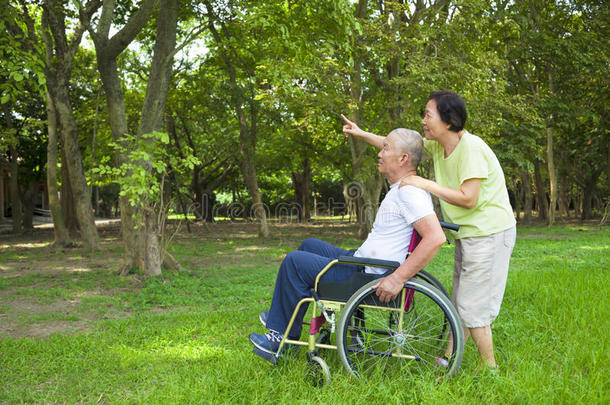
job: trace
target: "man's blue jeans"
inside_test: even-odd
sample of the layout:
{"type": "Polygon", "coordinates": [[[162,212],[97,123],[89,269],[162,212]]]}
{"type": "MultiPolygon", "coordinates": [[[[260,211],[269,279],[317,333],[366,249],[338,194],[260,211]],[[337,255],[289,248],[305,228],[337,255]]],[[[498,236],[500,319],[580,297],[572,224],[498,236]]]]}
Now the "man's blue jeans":
{"type": "MultiPolygon", "coordinates": [[[[268,329],[284,334],[296,306],[301,299],[311,296],[310,291],[314,286],[317,275],[328,263],[342,255],[352,256],[355,252],[339,248],[320,240],[311,238],[304,241],[300,246],[298,250],[288,253],[282,262],[277,277],[272,301],[266,325],[268,329]]],[[[322,276],[322,280],[338,282],[347,280],[354,272],[362,271],[362,267],[344,264],[337,264],[332,267],[322,276]]],[[[293,339],[298,339],[301,333],[302,321],[307,309],[307,305],[302,305],[299,311],[288,336],[293,339]]]]}

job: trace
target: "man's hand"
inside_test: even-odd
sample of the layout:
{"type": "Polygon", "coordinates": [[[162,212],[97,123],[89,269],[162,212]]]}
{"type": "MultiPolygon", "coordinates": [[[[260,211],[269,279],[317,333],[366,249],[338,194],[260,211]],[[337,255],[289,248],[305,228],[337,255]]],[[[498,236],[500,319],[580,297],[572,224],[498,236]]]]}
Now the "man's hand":
{"type": "Polygon", "coordinates": [[[346,138],[350,135],[361,139],[379,149],[383,149],[383,144],[385,137],[380,136],[372,133],[367,132],[361,129],[357,124],[353,122],[348,119],[342,114],[341,116],[345,124],[343,126],[343,132],[346,138]]]}
{"type": "Polygon", "coordinates": [[[386,303],[394,299],[401,291],[404,287],[404,282],[397,274],[393,273],[381,279],[376,285],[370,288],[377,289],[376,294],[379,298],[381,302],[386,303]]]}
{"type": "Polygon", "coordinates": [[[359,128],[357,124],[351,121],[342,114],[341,113],[341,118],[342,118],[345,124],[343,126],[343,132],[347,138],[348,135],[357,136],[363,136],[361,135],[365,132],[359,128]]]}

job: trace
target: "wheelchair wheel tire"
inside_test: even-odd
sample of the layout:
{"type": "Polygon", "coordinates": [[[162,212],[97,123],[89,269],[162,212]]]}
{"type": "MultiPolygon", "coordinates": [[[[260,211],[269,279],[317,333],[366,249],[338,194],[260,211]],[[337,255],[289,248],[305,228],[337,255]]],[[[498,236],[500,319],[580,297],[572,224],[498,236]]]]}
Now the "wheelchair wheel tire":
{"type": "Polygon", "coordinates": [[[442,283],[434,276],[430,273],[424,270],[420,270],[417,274],[417,278],[425,281],[435,287],[444,294],[447,298],[451,298],[448,292],[442,283]]]}
{"type": "Polygon", "coordinates": [[[359,289],[347,302],[339,319],[337,333],[337,346],[340,359],[345,369],[352,375],[366,379],[378,377],[394,379],[410,375],[426,377],[430,376],[435,380],[453,376],[460,366],[463,357],[464,341],[462,324],[457,312],[447,297],[440,291],[428,283],[421,280],[412,279],[405,283],[406,296],[412,297],[407,310],[400,296],[388,303],[380,303],[376,295],[376,290],[371,289],[378,281],[371,282],[359,289]],[[449,335],[453,340],[453,350],[446,365],[441,359],[448,344],[449,335]]]}
{"type": "MultiPolygon", "coordinates": [[[[438,279],[428,272],[424,270],[420,270],[417,274],[417,279],[425,281],[435,287],[440,291],[450,300],[452,299],[442,283],[438,279]]],[[[447,319],[445,318],[440,336],[445,333],[447,326],[447,319]]]]}
{"type": "Polygon", "coordinates": [[[330,370],[328,366],[324,360],[318,356],[312,356],[309,360],[307,364],[305,372],[306,380],[314,386],[320,388],[326,385],[329,385],[331,381],[331,377],[330,370]]]}

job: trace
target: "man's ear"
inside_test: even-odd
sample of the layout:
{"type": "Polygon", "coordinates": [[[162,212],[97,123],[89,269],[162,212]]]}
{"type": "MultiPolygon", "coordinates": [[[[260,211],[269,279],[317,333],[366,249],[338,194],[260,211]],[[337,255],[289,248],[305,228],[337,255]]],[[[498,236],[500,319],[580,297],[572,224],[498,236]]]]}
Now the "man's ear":
{"type": "Polygon", "coordinates": [[[408,165],[410,158],[408,154],[405,153],[401,155],[400,162],[401,166],[405,166],[408,165]]]}

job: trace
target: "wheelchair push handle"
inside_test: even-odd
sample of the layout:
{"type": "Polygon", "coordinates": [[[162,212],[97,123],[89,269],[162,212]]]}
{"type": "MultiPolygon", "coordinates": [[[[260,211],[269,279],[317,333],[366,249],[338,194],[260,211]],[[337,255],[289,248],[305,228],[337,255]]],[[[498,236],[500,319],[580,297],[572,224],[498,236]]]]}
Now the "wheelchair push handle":
{"type": "Polygon", "coordinates": [[[460,227],[460,226],[456,224],[450,223],[443,221],[439,221],[442,228],[449,229],[449,230],[458,231],[460,227]]]}

